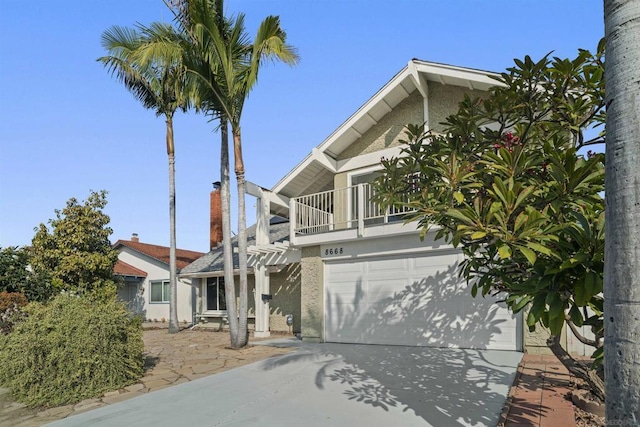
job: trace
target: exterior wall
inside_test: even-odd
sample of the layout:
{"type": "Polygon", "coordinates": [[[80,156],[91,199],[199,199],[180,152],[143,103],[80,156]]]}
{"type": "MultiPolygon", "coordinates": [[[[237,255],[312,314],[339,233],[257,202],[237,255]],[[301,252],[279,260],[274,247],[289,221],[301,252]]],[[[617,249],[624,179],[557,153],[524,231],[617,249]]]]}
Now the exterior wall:
{"type": "MultiPolygon", "coordinates": [[[[550,336],[549,330],[540,324],[537,324],[535,332],[529,332],[528,328],[524,328],[524,339],[525,349],[527,353],[536,354],[549,355],[553,354],[547,345],[547,340],[550,336]]],[[[565,326],[562,331],[561,336],[560,343],[565,350],[570,354],[574,356],[590,356],[595,351],[595,347],[588,346],[579,341],[569,329],[565,326]]],[[[582,335],[590,339],[594,339],[594,335],[587,326],[578,328],[582,335]]],[[[526,319],[528,311],[523,315],[526,319]]]]}
{"type": "Polygon", "coordinates": [[[324,268],[319,246],[308,247],[302,248],[301,263],[301,314],[302,318],[301,327],[302,339],[305,341],[320,342],[323,338],[324,284],[324,268]]]}
{"type": "MultiPolygon", "coordinates": [[[[533,332],[529,331],[528,327],[525,327],[523,332],[524,336],[523,338],[525,350],[528,353],[532,354],[549,355],[553,354],[547,345],[547,340],[550,336],[549,330],[542,325],[538,324],[533,332]]],[[[525,319],[528,313],[528,309],[524,314],[525,319]]]]}
{"type": "MultiPolygon", "coordinates": [[[[157,280],[169,280],[169,270],[168,266],[152,258],[143,255],[124,246],[118,256],[120,260],[146,272],[147,276],[138,289],[136,300],[140,302],[138,312],[143,315],[145,319],[162,321],[160,320],[164,319],[168,322],[170,316],[169,309],[169,303],[151,303],[150,300],[151,293],[150,288],[150,282],[157,280]]],[[[184,279],[178,281],[177,285],[178,291],[177,295],[178,309],[178,321],[191,323],[195,305],[196,291],[195,287],[191,286],[191,280],[184,279]]]]}
{"type": "Polygon", "coordinates": [[[301,267],[300,262],[286,266],[281,272],[270,274],[270,291],[273,296],[270,306],[270,320],[269,318],[270,331],[274,332],[299,333],[301,330],[301,267]],[[293,314],[293,326],[289,327],[286,323],[286,315],[293,314]]]}
{"type": "Polygon", "coordinates": [[[440,123],[444,121],[448,116],[454,113],[458,110],[458,105],[463,99],[466,94],[471,98],[486,96],[487,92],[476,90],[472,90],[463,87],[450,85],[444,85],[434,82],[429,82],[428,91],[429,125],[430,129],[436,132],[442,132],[443,127],[440,123]]]}
{"type": "Polygon", "coordinates": [[[400,145],[399,140],[404,138],[404,128],[408,123],[421,124],[424,120],[424,105],[422,97],[417,90],[408,97],[387,114],[375,125],[367,131],[356,141],[339,155],[337,160],[342,160],[377,151],[394,146],[400,145]]]}
{"type": "MultiPolygon", "coordinates": [[[[348,204],[344,199],[344,197],[349,197],[347,193],[342,192],[336,194],[334,210],[334,217],[335,229],[343,229],[348,228],[347,220],[349,219],[348,204]]],[[[345,189],[348,185],[348,172],[334,174],[334,189],[345,189]]]]}

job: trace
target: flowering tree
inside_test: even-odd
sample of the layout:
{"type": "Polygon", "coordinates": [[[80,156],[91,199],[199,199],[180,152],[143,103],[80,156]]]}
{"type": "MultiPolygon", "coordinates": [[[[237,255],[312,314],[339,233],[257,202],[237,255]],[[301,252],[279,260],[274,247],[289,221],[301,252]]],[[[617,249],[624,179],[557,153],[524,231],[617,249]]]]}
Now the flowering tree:
{"type": "Polygon", "coordinates": [[[458,113],[447,118],[444,134],[434,134],[422,126],[408,125],[403,153],[397,158],[383,159],[384,173],[377,183],[378,199],[384,204],[413,209],[406,221],[417,221],[424,234],[433,229],[437,239],[444,239],[463,251],[461,274],[469,284],[473,295],[504,294],[506,304],[516,313],[528,307],[526,323],[532,331],[540,322],[551,331],[550,347],[572,372],[586,380],[598,396],[604,399],[603,383],[595,373],[576,363],[559,345],[560,332],[566,323],[581,342],[595,347],[594,358],[602,358],[604,219],[604,155],[590,152],[583,156],[581,148],[604,142],[604,133],[593,130],[605,121],[603,42],[595,55],[582,49],[575,59],[544,58],[536,62],[527,56],[499,76],[497,84],[484,99],[465,99],[460,105],[458,113]],[[595,338],[588,338],[579,332],[582,325],[590,326],[595,338]]]}

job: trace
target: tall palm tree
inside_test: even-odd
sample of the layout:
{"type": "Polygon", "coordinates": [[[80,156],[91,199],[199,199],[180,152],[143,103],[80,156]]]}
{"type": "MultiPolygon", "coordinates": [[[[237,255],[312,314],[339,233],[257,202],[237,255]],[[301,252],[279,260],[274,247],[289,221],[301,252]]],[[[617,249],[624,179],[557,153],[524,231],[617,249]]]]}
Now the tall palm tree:
{"type": "Polygon", "coordinates": [[[180,46],[180,35],[169,25],[161,23],[154,23],[147,27],[139,25],[134,29],[116,26],[107,29],[102,35],[102,45],[107,51],[109,55],[98,58],[112,75],[115,75],[145,108],[154,110],[157,116],[164,116],[166,125],[166,148],[168,157],[169,173],[170,252],[170,306],[169,333],[179,333],[177,310],[176,226],[175,201],[175,153],[173,129],[173,117],[177,109],[187,110],[190,104],[186,72],[182,62],[183,55],[180,46]]]}
{"type": "Polygon", "coordinates": [[[606,203],[606,223],[604,285],[604,307],[605,329],[604,352],[607,425],[637,425],[640,421],[640,371],[638,363],[640,351],[640,234],[640,173],[638,167],[640,160],[640,98],[638,87],[640,80],[640,1],[604,0],[604,11],[606,46],[606,65],[605,78],[607,105],[606,132],[606,174],[605,181],[606,203]]]}
{"type": "MultiPolygon", "coordinates": [[[[230,18],[224,17],[224,0],[187,0],[178,2],[173,7],[178,23],[191,40],[192,51],[186,62],[190,73],[194,75],[210,100],[209,106],[220,114],[222,130],[225,131],[227,121],[231,126],[234,148],[234,163],[238,192],[238,232],[239,286],[240,300],[237,319],[235,313],[228,311],[232,347],[238,348],[246,345],[248,337],[247,319],[248,303],[246,220],[245,197],[246,190],[245,171],[242,153],[241,118],[246,98],[257,82],[260,68],[265,60],[281,61],[291,65],[297,63],[298,57],[294,48],[286,43],[286,34],[280,25],[279,17],[269,16],[262,21],[254,41],[250,42],[244,24],[244,13],[230,18]]],[[[235,291],[230,239],[224,240],[225,236],[229,237],[231,227],[225,228],[225,216],[229,217],[230,208],[225,209],[225,198],[229,195],[228,179],[223,172],[229,168],[223,164],[221,180],[223,199],[223,235],[225,279],[227,294],[227,310],[235,310],[235,291]]],[[[222,131],[222,159],[228,147],[227,134],[222,131]]]]}

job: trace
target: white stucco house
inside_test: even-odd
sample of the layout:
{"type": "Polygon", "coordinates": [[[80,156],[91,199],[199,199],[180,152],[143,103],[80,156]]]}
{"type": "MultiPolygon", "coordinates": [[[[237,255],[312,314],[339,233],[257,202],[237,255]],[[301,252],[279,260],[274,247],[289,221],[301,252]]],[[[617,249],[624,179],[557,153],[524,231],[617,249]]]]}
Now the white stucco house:
{"type": "MultiPolygon", "coordinates": [[[[150,244],[140,242],[137,234],[133,234],[131,240],[118,240],[113,246],[118,252],[118,260],[114,268],[114,274],[122,279],[124,283],[118,290],[118,298],[127,303],[130,310],[135,313],[144,316],[145,320],[169,321],[169,247],[150,244]]],[[[190,280],[179,279],[177,297],[178,321],[192,324],[196,292],[190,280]]],[[[177,249],[176,253],[178,269],[182,268],[202,256],[201,252],[177,249]]]]}
{"type": "MultiPolygon", "coordinates": [[[[522,320],[492,299],[472,298],[467,288],[458,278],[456,269],[461,253],[442,242],[434,242],[431,235],[421,242],[415,225],[404,225],[401,220],[402,212],[386,212],[370,200],[372,193],[370,183],[381,168],[380,158],[399,155],[405,124],[425,124],[437,133],[444,118],[453,113],[465,95],[482,96],[495,82],[486,71],[412,60],[381,89],[269,190],[250,183],[247,192],[257,198],[257,222],[249,249],[253,298],[252,315],[255,319],[255,334],[266,337],[272,331],[274,280],[282,271],[297,271],[292,280],[299,282],[300,333],[303,340],[314,341],[521,350],[523,345],[522,320]],[[273,215],[289,219],[285,237],[281,236],[282,222],[277,224],[276,240],[270,223],[273,215]]],[[[205,302],[210,280],[223,274],[217,255],[211,254],[182,270],[181,277],[201,280],[200,300],[205,302]]],[[[206,315],[207,307],[200,302],[199,314],[206,315]]],[[[210,315],[223,314],[209,309],[210,315]]]]}
{"type": "MultiPolygon", "coordinates": [[[[545,347],[543,335],[530,336],[523,328],[522,314],[514,315],[493,297],[473,298],[464,281],[458,278],[458,263],[462,260],[460,251],[428,234],[422,242],[417,224],[403,224],[401,211],[386,211],[371,200],[373,190],[370,184],[382,168],[380,158],[399,155],[406,124],[423,124],[434,132],[442,131],[441,122],[456,111],[464,96],[483,97],[496,82],[490,72],[412,59],[387,83],[269,190],[250,183],[247,192],[257,198],[257,222],[249,248],[256,336],[269,336],[273,316],[273,277],[284,271],[296,271],[286,279],[299,289],[300,336],[306,341],[515,350],[522,351],[530,342],[532,347],[545,347]],[[269,219],[274,215],[288,219],[288,229],[285,236],[280,221],[275,236],[269,219]]],[[[183,277],[201,278],[201,293],[207,285],[206,277],[221,276],[221,264],[214,265],[212,261],[195,263],[183,270],[183,277]]]]}

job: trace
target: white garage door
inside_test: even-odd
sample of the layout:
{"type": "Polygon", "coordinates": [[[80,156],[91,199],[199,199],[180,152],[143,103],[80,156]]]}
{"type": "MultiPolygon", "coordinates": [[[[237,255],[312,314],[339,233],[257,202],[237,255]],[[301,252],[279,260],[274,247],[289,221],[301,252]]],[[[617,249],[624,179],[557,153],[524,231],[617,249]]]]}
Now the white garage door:
{"type": "Polygon", "coordinates": [[[334,342],[446,347],[517,350],[516,320],[503,305],[496,304],[493,298],[472,297],[464,281],[458,278],[457,264],[461,256],[455,251],[439,251],[434,253],[388,258],[376,258],[354,261],[327,261],[325,265],[325,341],[334,342]]]}

